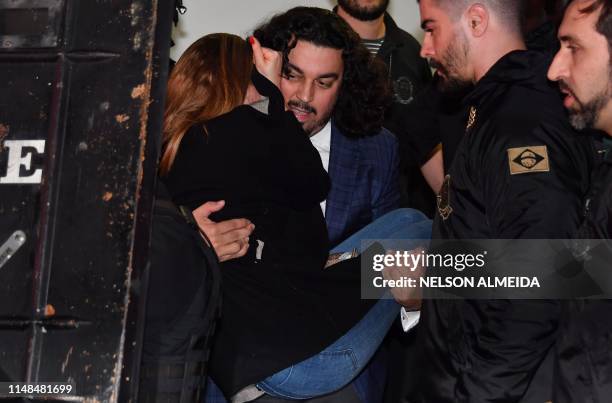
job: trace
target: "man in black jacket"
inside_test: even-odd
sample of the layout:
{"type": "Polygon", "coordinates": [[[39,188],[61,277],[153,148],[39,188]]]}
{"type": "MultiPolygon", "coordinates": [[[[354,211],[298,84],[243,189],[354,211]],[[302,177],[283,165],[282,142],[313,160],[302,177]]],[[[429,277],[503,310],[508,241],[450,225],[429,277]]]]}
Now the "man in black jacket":
{"type": "MultiPolygon", "coordinates": [[[[435,204],[434,194],[422,174],[426,175],[430,166],[441,167],[441,165],[433,162],[426,164],[421,168],[410,132],[411,127],[420,118],[413,110],[411,105],[416,96],[422,92],[431,81],[431,73],[427,62],[419,56],[420,44],[411,34],[399,28],[391,16],[386,11],[391,0],[368,1],[364,0],[339,0],[335,10],[359,35],[363,43],[373,55],[384,62],[387,68],[393,91],[393,102],[386,112],[384,126],[398,137],[400,152],[400,181],[402,196],[402,206],[416,208],[432,217],[435,204]]],[[[442,176],[442,171],[438,174],[432,177],[442,176]]]]}
{"type": "MultiPolygon", "coordinates": [[[[549,69],[548,75],[551,80],[558,82],[564,97],[564,105],[569,111],[571,124],[578,129],[592,128],[601,130],[612,137],[612,0],[574,0],[568,8],[558,34],[562,46],[549,69]]],[[[593,402],[608,401],[612,393],[612,300],[572,300],[564,302],[557,345],[557,376],[554,402],[593,402]]],[[[612,155],[609,151],[610,143],[609,138],[598,154],[598,165],[593,172],[591,187],[584,210],[585,220],[578,233],[580,238],[608,240],[599,249],[585,252],[604,261],[607,266],[612,258],[610,243],[612,236],[612,155]]]]}
{"type": "MultiPolygon", "coordinates": [[[[438,202],[438,212],[434,225],[434,236],[443,239],[508,239],[567,238],[575,232],[580,222],[580,205],[588,183],[586,179],[590,161],[587,149],[568,124],[557,93],[546,79],[547,59],[540,53],[527,51],[521,35],[520,2],[497,0],[420,0],[421,20],[425,35],[421,54],[436,68],[442,89],[460,89],[470,85],[476,86],[465,101],[470,112],[454,160],[448,170],[438,202]]],[[[552,392],[550,367],[540,368],[554,344],[560,307],[558,302],[543,300],[501,300],[424,300],[418,339],[424,353],[420,397],[422,402],[542,402],[550,399],[552,392]]],[[[553,265],[550,261],[537,259],[539,265],[553,265]]],[[[530,260],[539,258],[530,254],[530,260]]]]}

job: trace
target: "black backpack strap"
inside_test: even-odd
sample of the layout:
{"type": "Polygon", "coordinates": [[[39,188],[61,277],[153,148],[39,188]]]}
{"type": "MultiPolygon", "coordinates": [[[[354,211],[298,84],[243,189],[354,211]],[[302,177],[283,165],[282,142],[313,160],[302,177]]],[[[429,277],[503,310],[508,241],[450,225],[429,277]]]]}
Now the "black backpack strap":
{"type": "Polygon", "coordinates": [[[204,298],[204,309],[202,316],[197,325],[192,331],[187,350],[184,356],[162,357],[153,362],[143,362],[140,375],[141,385],[139,401],[149,403],[200,403],[204,397],[207,377],[207,367],[216,321],[220,315],[221,301],[221,276],[218,257],[211,246],[211,242],[200,229],[191,211],[184,206],[178,207],[170,201],[158,198],[155,202],[155,209],[162,214],[182,217],[192,230],[188,231],[203,256],[207,269],[203,273],[202,286],[197,290],[204,298]]]}
{"type": "Polygon", "coordinates": [[[196,236],[201,237],[198,243],[210,266],[210,281],[211,287],[204,314],[200,325],[191,338],[190,346],[185,357],[185,375],[183,382],[181,396],[181,403],[189,403],[198,395],[203,396],[206,387],[200,383],[207,377],[207,364],[210,354],[211,343],[215,328],[216,322],[220,315],[221,305],[221,275],[219,265],[219,260],[208,237],[199,227],[191,210],[184,206],[179,206],[179,210],[186,221],[195,231],[196,236]]]}

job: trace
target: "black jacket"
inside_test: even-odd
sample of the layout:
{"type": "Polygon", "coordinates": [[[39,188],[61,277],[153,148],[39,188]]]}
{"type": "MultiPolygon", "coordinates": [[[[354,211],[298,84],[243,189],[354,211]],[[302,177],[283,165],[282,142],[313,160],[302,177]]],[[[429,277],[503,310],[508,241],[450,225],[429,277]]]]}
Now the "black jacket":
{"type": "Polygon", "coordinates": [[[413,36],[398,27],[390,15],[386,13],[384,19],[386,32],[384,42],[377,55],[387,66],[389,78],[393,88],[393,102],[386,113],[384,126],[398,137],[400,152],[400,179],[402,196],[401,200],[402,206],[415,208],[421,210],[431,217],[434,210],[435,199],[433,193],[421,174],[419,161],[413,157],[416,153],[410,134],[413,126],[417,124],[420,119],[418,112],[412,106],[414,99],[431,83],[431,72],[427,61],[420,57],[420,44],[413,36]]]}
{"type": "MultiPolygon", "coordinates": [[[[592,403],[610,401],[612,393],[612,300],[591,299],[593,300],[571,300],[563,302],[559,334],[556,350],[557,365],[554,402],[569,403],[573,402],[592,403]]],[[[606,156],[600,163],[594,172],[592,184],[585,206],[585,220],[579,231],[579,237],[586,239],[603,239],[608,240],[593,251],[589,252],[591,259],[597,259],[605,270],[612,260],[612,154],[608,151],[606,156]]]]}
{"type": "MultiPolygon", "coordinates": [[[[461,133],[465,125],[469,111],[461,101],[470,91],[470,88],[453,93],[443,93],[437,87],[436,82],[437,78],[435,75],[431,83],[420,95],[411,107],[415,109],[414,113],[420,118],[410,125],[407,149],[415,154],[411,157],[421,165],[425,163],[431,156],[433,150],[441,143],[444,151],[443,156],[445,169],[449,170],[461,138],[457,133],[461,133]]],[[[553,55],[559,47],[559,43],[556,37],[556,25],[548,22],[526,34],[525,41],[528,49],[553,55]]]]}
{"type": "MultiPolygon", "coordinates": [[[[415,208],[433,218],[435,199],[434,194],[422,175],[420,169],[421,165],[428,159],[421,157],[421,150],[415,147],[421,140],[415,140],[415,133],[422,133],[414,130],[414,126],[420,126],[422,110],[413,107],[413,101],[429,86],[432,77],[428,62],[420,56],[421,47],[419,42],[407,32],[399,28],[391,16],[386,12],[384,16],[385,32],[384,41],[376,56],[385,63],[393,94],[393,101],[385,114],[384,127],[397,136],[400,154],[400,180],[401,206],[415,208]]],[[[427,157],[431,157],[432,151],[430,147],[427,151],[427,157]]],[[[334,12],[338,11],[336,6],[334,12]]]]}
{"type": "Polygon", "coordinates": [[[317,353],[337,339],[355,324],[374,303],[360,299],[359,264],[358,259],[351,259],[337,265],[331,270],[323,270],[328,254],[328,239],[325,221],[319,204],[327,195],[329,180],[318,153],[291,112],[285,112],[281,94],[275,86],[258,74],[254,74],[253,81],[259,92],[270,97],[269,115],[262,113],[249,106],[243,105],[206,123],[207,135],[201,124],[191,128],[182,140],[174,165],[165,181],[175,201],[194,208],[207,201],[226,200],[226,206],[211,218],[216,221],[234,218],[247,218],[256,224],[247,256],[221,263],[223,286],[223,300],[222,315],[214,342],[210,367],[210,375],[228,398],[242,389],[317,353]]]}
{"type": "Polygon", "coordinates": [[[385,40],[377,55],[387,66],[389,78],[392,84],[394,104],[386,114],[385,127],[396,134],[402,129],[405,122],[403,118],[407,106],[414,100],[415,96],[423,91],[431,81],[431,72],[427,61],[420,57],[420,44],[414,37],[404,30],[400,29],[389,14],[385,13],[384,19],[385,29],[385,40]]]}
{"type": "MultiPolygon", "coordinates": [[[[526,51],[514,51],[501,58],[477,84],[467,101],[472,111],[439,200],[439,211],[434,224],[434,237],[445,239],[466,239],[569,238],[576,230],[581,220],[580,207],[588,185],[589,149],[570,127],[557,90],[546,80],[547,60],[537,53],[526,51]]],[[[532,401],[523,399],[529,388],[541,386],[535,378],[539,367],[554,343],[560,308],[558,302],[541,300],[426,300],[424,304],[418,338],[423,348],[422,402],[505,402],[532,401]]],[[[533,401],[544,401],[550,398],[552,387],[549,383],[533,401]]]]}

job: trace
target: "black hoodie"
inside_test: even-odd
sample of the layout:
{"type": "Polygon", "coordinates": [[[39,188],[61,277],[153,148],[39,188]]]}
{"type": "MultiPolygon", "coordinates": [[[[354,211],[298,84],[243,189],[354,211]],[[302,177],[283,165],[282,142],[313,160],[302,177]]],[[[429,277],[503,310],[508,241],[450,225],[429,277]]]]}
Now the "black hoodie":
{"type": "MultiPolygon", "coordinates": [[[[590,142],[576,134],[570,126],[557,89],[546,78],[548,59],[538,53],[530,51],[513,51],[501,58],[478,83],[466,100],[471,112],[465,131],[440,196],[439,210],[434,225],[434,237],[445,239],[502,239],[571,238],[580,223],[582,199],[587,189],[591,155],[590,142]]],[[[537,300],[428,300],[424,301],[418,337],[423,352],[422,393],[424,402],[525,402],[550,400],[552,390],[550,370],[542,372],[539,368],[555,342],[560,306],[559,301],[537,300]]]]}

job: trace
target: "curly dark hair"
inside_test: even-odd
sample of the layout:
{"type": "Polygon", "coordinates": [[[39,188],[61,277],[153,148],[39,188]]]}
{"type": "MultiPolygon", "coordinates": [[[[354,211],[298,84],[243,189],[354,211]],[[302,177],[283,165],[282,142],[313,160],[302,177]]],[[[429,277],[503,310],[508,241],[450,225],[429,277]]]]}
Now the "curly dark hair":
{"type": "Polygon", "coordinates": [[[344,64],[343,80],[337,102],[332,115],[334,122],[345,135],[354,137],[376,134],[381,130],[386,109],[391,103],[391,93],[384,63],[374,58],[362,44],[360,38],[344,20],[331,11],[314,7],[296,7],[271,18],[269,22],[256,29],[254,35],[263,45],[283,53],[285,74],[287,71],[288,55],[299,39],[320,46],[341,50],[344,64]]]}

